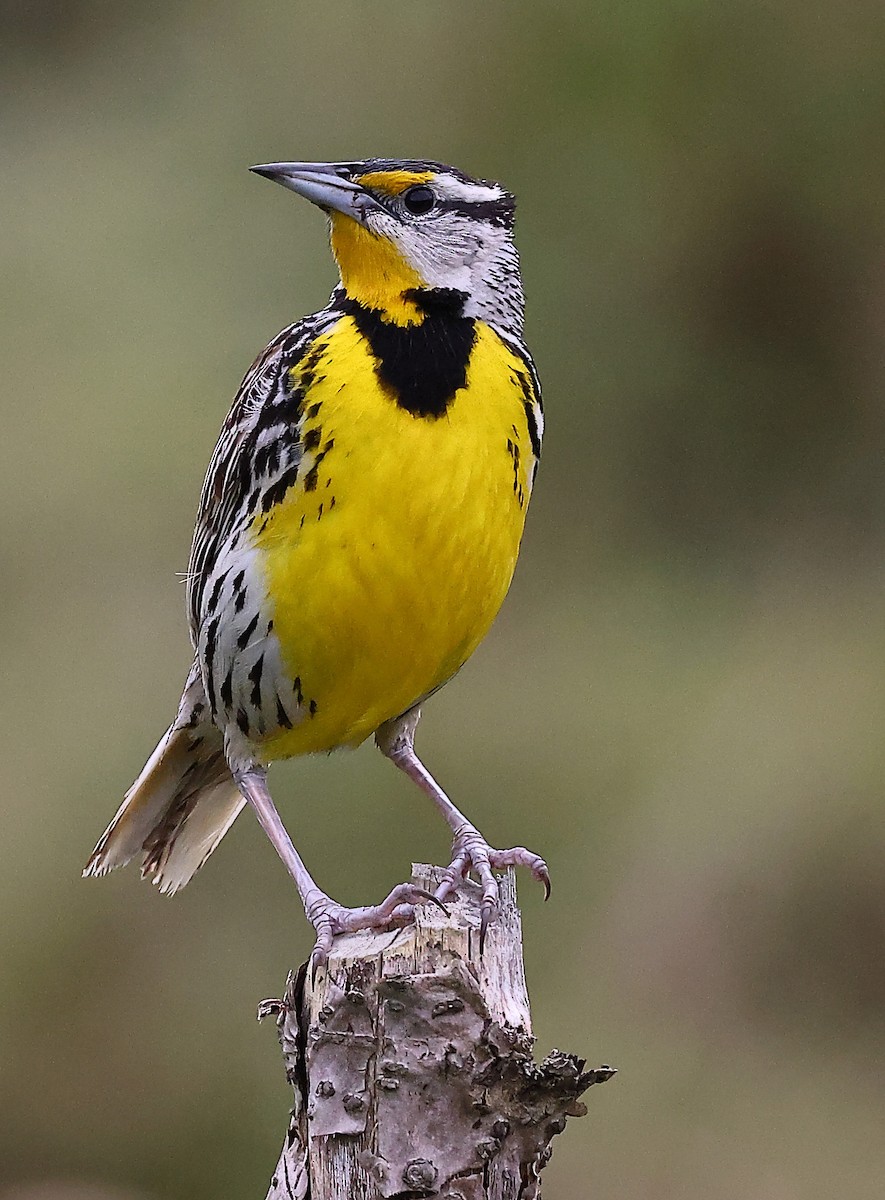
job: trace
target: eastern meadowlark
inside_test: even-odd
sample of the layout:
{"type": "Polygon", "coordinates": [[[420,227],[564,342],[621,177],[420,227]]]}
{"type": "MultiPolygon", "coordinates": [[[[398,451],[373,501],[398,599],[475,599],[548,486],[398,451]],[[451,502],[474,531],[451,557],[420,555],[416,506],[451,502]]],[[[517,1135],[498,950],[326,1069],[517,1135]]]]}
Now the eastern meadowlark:
{"type": "Polygon", "coordinates": [[[543,419],[538,378],[523,339],[523,292],[513,234],[515,200],[504,188],[432,161],[374,160],[344,163],[275,163],[251,169],[312,201],[327,213],[341,281],[326,307],[287,328],[261,353],[246,375],[222,429],[202,489],[187,578],[188,615],[195,655],[175,720],[151,756],[89,860],[84,874],[99,875],[141,855],[143,872],[168,893],[181,888],[207,859],[247,801],[293,877],[316,935],[313,963],[323,962],[335,933],[402,922],[417,902],[446,899],[459,878],[474,870],[483,889],[481,938],[497,903],[496,867],[524,864],[550,889],[545,861],[523,848],[494,850],[440,788],[414,752],[413,742],[421,705],[456,673],[488,631],[511,583],[540,452],[543,419]],[[402,883],[378,906],[345,909],[317,887],[290,839],[267,791],[266,767],[276,759],[358,745],[373,733],[378,747],[432,798],[453,832],[452,859],[436,898],[402,883]]]}

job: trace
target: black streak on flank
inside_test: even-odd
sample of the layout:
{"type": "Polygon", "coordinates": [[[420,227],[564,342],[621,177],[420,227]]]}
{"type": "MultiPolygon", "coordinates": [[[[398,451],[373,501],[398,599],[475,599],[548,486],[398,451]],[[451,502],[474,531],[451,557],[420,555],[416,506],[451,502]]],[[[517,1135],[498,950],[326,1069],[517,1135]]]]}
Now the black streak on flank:
{"type": "Polygon", "coordinates": [[[536,398],[531,382],[524,374],[520,373],[519,380],[523,396],[523,403],[532,449],[536,460],[540,460],[541,452],[541,445],[538,430],[538,426],[534,410],[534,402],[536,398]]]}
{"type": "Polygon", "coordinates": [[[228,710],[232,705],[232,677],[233,667],[231,666],[224,679],[221,685],[220,692],[220,696],[222,704],[228,710]]]}
{"type": "Polygon", "coordinates": [[[283,706],[279,697],[277,697],[277,702],[276,706],[277,710],[277,720],[279,725],[290,730],[292,727],[292,722],[283,706]]]}
{"type": "Polygon", "coordinates": [[[258,710],[261,705],[261,680],[263,668],[263,659],[264,655],[262,653],[248,673],[248,677],[253,686],[250,697],[251,704],[258,710]]]}
{"type": "Polygon", "coordinates": [[[208,612],[214,613],[218,604],[223,586],[229,572],[227,569],[223,574],[218,577],[215,582],[211,593],[209,599],[207,607],[208,612]]]}
{"type": "Polygon", "coordinates": [[[279,467],[280,459],[280,445],[278,441],[274,440],[256,450],[254,456],[252,464],[252,472],[257,477],[264,477],[274,474],[279,467]]]}
{"type": "Polygon", "coordinates": [[[286,493],[296,482],[299,474],[300,462],[296,462],[286,469],[273,484],[268,487],[263,494],[261,504],[263,513],[268,513],[270,509],[282,501],[286,493]]]}
{"type": "Polygon", "coordinates": [[[323,451],[320,451],[315,460],[313,465],[305,476],[304,483],[304,488],[305,492],[310,492],[316,490],[318,479],[318,472],[320,464],[325,455],[323,451]]]}
{"type": "Polygon", "coordinates": [[[244,650],[248,644],[257,626],[259,618],[258,612],[256,613],[237,639],[237,645],[240,650],[244,650]]]}
{"type": "Polygon", "coordinates": [[[476,337],[474,321],[462,315],[465,294],[451,289],[412,289],[403,294],[426,314],[421,324],[402,326],[387,322],[377,310],[365,308],[348,296],[342,304],[343,311],[352,316],[360,332],[368,341],[376,361],[376,371],[382,384],[400,406],[416,417],[436,418],[444,414],[455,393],[465,386],[468,365],[476,337]]]}
{"type": "Polygon", "coordinates": [[[298,375],[301,388],[306,394],[314,380],[315,373],[327,350],[327,343],[320,338],[313,345],[304,359],[298,375]]]}
{"type": "Polygon", "coordinates": [[[205,666],[205,675],[207,683],[208,697],[212,714],[216,715],[216,701],[213,668],[216,645],[217,632],[220,618],[215,617],[210,623],[207,629],[204,658],[205,666]]]}

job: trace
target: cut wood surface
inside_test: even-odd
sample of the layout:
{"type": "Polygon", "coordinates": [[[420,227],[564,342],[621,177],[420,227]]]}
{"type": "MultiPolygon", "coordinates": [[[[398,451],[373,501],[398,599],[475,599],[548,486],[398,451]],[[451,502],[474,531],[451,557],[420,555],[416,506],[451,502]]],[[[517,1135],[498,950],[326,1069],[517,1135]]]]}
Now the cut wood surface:
{"type": "MultiPolygon", "coordinates": [[[[384,1200],[394,1197],[442,1197],[446,1200],[533,1200],[540,1196],[540,1172],[550,1157],[552,1138],[564,1129],[567,1117],[585,1115],[582,1092],[615,1074],[607,1065],[587,1072],[580,1057],[555,1050],[535,1064],[514,873],[510,869],[501,879],[501,909],[489,928],[482,958],[479,954],[479,886],[464,880],[445,913],[430,904],[417,909],[415,923],[384,933],[358,933],[336,937],[326,967],[311,981],[304,966],[289,979],[283,1000],[263,1002],[258,1016],[276,1015],[288,1078],[294,1090],[294,1106],[285,1142],[268,1194],[268,1200],[384,1200]]],[[[441,869],[416,864],[412,879],[432,892],[441,882],[441,869]]]]}

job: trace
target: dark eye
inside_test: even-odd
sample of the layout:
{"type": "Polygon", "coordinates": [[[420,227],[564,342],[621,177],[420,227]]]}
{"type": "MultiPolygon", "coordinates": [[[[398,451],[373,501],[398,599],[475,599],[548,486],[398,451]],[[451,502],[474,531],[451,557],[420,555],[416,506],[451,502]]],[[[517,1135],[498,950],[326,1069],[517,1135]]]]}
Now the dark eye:
{"type": "Polygon", "coordinates": [[[424,215],[432,209],[435,203],[435,196],[433,191],[425,185],[417,185],[408,189],[403,195],[403,203],[408,212],[414,215],[424,215]]]}

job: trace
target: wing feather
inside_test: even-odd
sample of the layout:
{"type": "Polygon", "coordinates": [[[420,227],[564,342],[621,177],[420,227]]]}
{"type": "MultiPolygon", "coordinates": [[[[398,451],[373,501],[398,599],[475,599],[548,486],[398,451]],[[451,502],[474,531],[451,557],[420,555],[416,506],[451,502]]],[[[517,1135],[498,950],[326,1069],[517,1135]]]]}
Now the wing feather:
{"type": "Polygon", "coordinates": [[[295,477],[303,452],[300,435],[302,397],[291,381],[291,370],[306,358],[317,339],[341,316],[332,302],[328,307],[284,329],[261,353],[245,375],[221,431],[206,473],[200,498],[187,575],[187,605],[192,639],[196,647],[204,611],[204,595],[215,565],[256,514],[262,494],[282,476],[295,477]]]}

